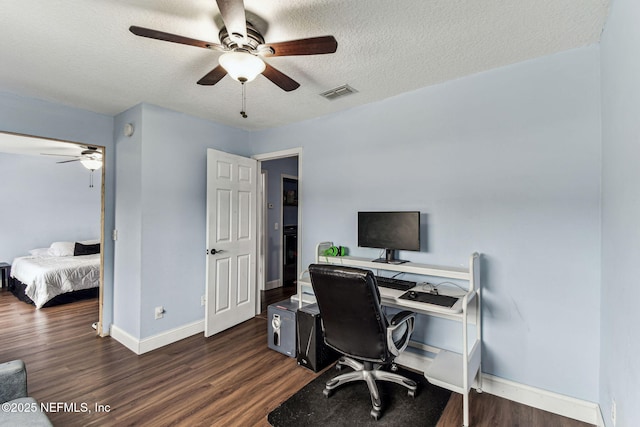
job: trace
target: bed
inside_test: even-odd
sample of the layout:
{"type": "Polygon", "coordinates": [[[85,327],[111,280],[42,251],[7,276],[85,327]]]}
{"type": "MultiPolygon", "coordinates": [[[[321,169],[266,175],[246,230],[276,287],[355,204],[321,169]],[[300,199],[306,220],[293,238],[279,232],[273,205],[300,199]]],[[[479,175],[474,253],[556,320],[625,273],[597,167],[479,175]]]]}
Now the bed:
{"type": "Polygon", "coordinates": [[[21,300],[34,304],[38,309],[47,306],[70,301],[75,299],[96,296],[99,288],[100,272],[100,262],[99,243],[69,242],[54,242],[51,247],[31,250],[29,256],[18,257],[13,260],[11,271],[12,282],[9,289],[21,300]]]}

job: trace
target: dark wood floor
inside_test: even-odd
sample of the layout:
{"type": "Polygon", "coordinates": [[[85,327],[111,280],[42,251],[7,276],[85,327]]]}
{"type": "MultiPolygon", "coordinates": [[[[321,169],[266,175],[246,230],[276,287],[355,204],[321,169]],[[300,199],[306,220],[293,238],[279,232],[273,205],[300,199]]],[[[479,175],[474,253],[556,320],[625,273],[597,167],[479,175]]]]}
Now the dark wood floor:
{"type": "MultiPolygon", "coordinates": [[[[40,402],[76,404],[80,412],[49,412],[49,417],[55,426],[170,425],[211,426],[268,426],[266,415],[317,375],[296,365],[295,360],[267,348],[266,316],[259,316],[211,338],[198,334],[139,357],[111,338],[98,338],[91,327],[97,312],[97,299],[38,310],[17,300],[3,288],[0,292],[0,362],[20,358],[27,364],[29,393],[40,402]],[[109,411],[95,412],[96,403],[109,411]],[[91,412],[81,412],[82,404],[87,404],[91,412]]],[[[485,394],[473,395],[471,402],[471,418],[474,426],[546,426],[583,427],[588,425],[485,394]]],[[[438,426],[461,426],[461,400],[454,394],[438,426]]],[[[267,291],[265,305],[284,299],[291,291],[281,290],[267,291]]]]}
{"type": "Polygon", "coordinates": [[[267,306],[288,299],[297,291],[296,287],[280,287],[261,293],[261,304],[262,314],[266,317],[267,306]]]}

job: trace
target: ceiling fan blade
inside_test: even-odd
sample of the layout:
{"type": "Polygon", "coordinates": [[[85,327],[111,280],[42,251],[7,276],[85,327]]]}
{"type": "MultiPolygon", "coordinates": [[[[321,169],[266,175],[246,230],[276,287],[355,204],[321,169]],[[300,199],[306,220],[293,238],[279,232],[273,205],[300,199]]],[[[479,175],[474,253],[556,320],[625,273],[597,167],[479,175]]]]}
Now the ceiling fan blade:
{"type": "Polygon", "coordinates": [[[198,81],[197,84],[202,85],[214,85],[220,81],[228,72],[221,66],[219,65],[216,67],[198,81]]]}
{"type": "Polygon", "coordinates": [[[300,84],[281,72],[265,62],[266,67],[262,74],[268,79],[275,84],[285,91],[289,92],[294,90],[298,88],[300,84]]]}
{"type": "Polygon", "coordinates": [[[224,51],[227,50],[223,46],[219,44],[190,38],[182,36],[151,29],[135,26],[130,26],[129,30],[134,34],[140,36],[165,41],[199,47],[214,50],[224,51]]]}
{"type": "Polygon", "coordinates": [[[304,55],[327,54],[336,52],[338,43],[336,39],[332,36],[322,36],[276,43],[271,43],[262,45],[257,49],[268,48],[274,53],[272,53],[267,49],[263,56],[283,56],[304,55]]]}
{"type": "Polygon", "coordinates": [[[59,164],[62,163],[67,163],[72,162],[79,161],[82,159],[72,159],[74,160],[69,160],[57,162],[55,162],[59,164]]]}
{"type": "Polygon", "coordinates": [[[244,5],[243,0],[216,0],[224,23],[228,33],[232,40],[243,45],[247,43],[247,31],[244,5]]]}
{"type": "Polygon", "coordinates": [[[81,156],[71,155],[58,154],[50,153],[40,153],[40,155],[54,156],[71,157],[79,157],[81,156]]]}

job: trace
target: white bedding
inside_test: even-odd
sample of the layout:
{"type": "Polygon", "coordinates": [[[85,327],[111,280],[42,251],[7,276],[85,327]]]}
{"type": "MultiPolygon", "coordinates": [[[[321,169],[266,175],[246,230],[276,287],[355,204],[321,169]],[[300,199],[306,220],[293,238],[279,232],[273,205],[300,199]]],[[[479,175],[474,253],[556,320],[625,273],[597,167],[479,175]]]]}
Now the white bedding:
{"type": "Polygon", "coordinates": [[[100,272],[100,254],[92,254],[94,255],[52,257],[43,257],[25,256],[14,259],[11,268],[11,276],[17,279],[26,285],[25,293],[34,303],[37,308],[41,308],[44,304],[58,295],[73,291],[98,287],[100,272]]]}

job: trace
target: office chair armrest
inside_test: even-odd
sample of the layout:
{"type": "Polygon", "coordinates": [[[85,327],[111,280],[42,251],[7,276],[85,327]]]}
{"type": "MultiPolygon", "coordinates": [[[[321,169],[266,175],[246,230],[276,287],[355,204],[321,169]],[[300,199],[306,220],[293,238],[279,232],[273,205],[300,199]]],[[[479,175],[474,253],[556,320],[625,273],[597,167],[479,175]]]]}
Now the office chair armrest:
{"type": "Polygon", "coordinates": [[[415,313],[407,310],[405,310],[398,313],[391,319],[390,324],[392,326],[396,326],[406,321],[410,318],[415,318],[415,313]]]}
{"type": "Polygon", "coordinates": [[[387,328],[387,341],[390,352],[395,356],[397,356],[407,347],[409,340],[414,328],[415,313],[408,311],[403,311],[396,314],[392,319],[389,326],[387,328]],[[407,327],[400,337],[394,336],[394,332],[395,332],[405,325],[407,327]]]}

